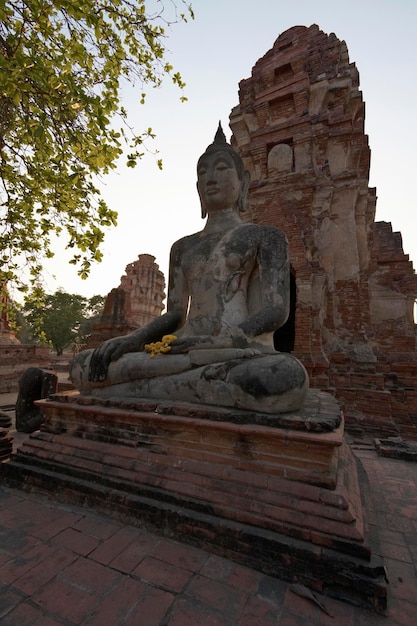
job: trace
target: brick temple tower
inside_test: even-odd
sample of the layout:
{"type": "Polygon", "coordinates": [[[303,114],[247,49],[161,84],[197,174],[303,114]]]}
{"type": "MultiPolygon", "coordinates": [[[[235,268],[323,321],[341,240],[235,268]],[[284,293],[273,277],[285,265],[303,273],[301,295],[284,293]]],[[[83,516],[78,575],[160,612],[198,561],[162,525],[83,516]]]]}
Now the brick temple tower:
{"type": "Polygon", "coordinates": [[[121,277],[120,287],[126,292],[127,296],[125,311],[125,316],[127,323],[137,328],[145,325],[160,315],[163,309],[163,302],[165,298],[165,278],[155,261],[155,257],[149,254],[140,254],[137,260],[126,267],[126,274],[121,277]]]}
{"type": "Polygon", "coordinates": [[[333,391],[341,400],[352,428],[398,433],[417,439],[416,334],[413,312],[417,283],[411,262],[403,251],[400,233],[392,233],[391,224],[375,222],[376,190],[369,187],[370,148],[364,130],[365,107],[359,87],[359,76],[355,63],[350,63],[346,44],[333,34],[327,35],[315,25],[310,27],[296,26],[283,33],[268,52],[253,67],[251,77],[239,84],[239,104],[231,112],[232,142],[239,151],[251,176],[247,220],[276,226],[284,231],[289,239],[293,289],[292,314],[287,326],[276,339],[277,349],[293,351],[309,369],[312,385],[333,391]]]}
{"type": "Polygon", "coordinates": [[[108,294],[100,321],[94,326],[87,343],[88,347],[95,347],[107,339],[124,334],[143,326],[160,315],[164,307],[163,302],[165,298],[165,278],[155,261],[155,257],[149,254],[140,254],[137,260],[126,266],[126,274],[121,277],[120,286],[114,289],[108,294]]]}

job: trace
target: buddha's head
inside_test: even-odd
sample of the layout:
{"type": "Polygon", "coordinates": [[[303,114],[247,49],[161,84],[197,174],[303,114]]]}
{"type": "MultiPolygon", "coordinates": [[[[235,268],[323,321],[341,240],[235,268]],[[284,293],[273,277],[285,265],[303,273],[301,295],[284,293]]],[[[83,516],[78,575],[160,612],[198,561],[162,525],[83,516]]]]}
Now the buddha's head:
{"type": "Polygon", "coordinates": [[[197,187],[200,198],[203,218],[207,215],[208,211],[232,207],[244,212],[250,177],[249,172],[245,171],[242,159],[235,149],[227,142],[220,123],[213,142],[209,145],[198,161],[197,168],[197,187]]]}

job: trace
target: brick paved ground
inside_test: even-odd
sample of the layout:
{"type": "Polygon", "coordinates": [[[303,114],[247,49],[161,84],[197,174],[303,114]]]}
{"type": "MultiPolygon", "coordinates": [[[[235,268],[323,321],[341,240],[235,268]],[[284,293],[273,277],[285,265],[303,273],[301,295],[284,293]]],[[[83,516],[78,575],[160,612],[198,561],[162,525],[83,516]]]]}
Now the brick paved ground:
{"type": "Polygon", "coordinates": [[[389,581],[388,616],[379,616],[323,596],[318,596],[332,616],[328,615],[310,601],[295,595],[288,584],[195,548],[172,541],[81,508],[59,504],[43,497],[0,486],[0,622],[2,626],[119,626],[310,626],[372,626],[377,624],[411,626],[417,625],[417,463],[381,458],[371,449],[358,449],[354,452],[364,464],[373,496],[367,505],[368,522],[379,528],[380,550],[386,562],[389,581]]]}

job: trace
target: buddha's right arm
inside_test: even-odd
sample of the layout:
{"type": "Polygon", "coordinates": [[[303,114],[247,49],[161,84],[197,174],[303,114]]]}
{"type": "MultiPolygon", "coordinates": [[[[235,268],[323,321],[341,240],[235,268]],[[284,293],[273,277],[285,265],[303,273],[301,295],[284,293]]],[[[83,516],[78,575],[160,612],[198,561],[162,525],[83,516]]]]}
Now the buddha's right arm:
{"type": "Polygon", "coordinates": [[[172,334],[176,331],[180,324],[182,317],[181,312],[172,310],[155,319],[144,327],[138,329],[127,335],[110,339],[105,342],[95,349],[91,357],[88,379],[93,382],[97,382],[104,381],[107,377],[108,368],[111,362],[116,361],[126,353],[142,351],[145,344],[160,340],[164,334],[172,334]]]}

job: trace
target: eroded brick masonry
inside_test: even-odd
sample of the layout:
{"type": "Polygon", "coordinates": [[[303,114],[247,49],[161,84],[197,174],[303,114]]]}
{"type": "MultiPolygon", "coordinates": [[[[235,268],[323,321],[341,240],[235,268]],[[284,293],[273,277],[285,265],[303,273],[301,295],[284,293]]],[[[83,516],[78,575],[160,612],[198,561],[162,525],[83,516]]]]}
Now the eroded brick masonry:
{"type": "Polygon", "coordinates": [[[376,190],[369,187],[370,148],[364,130],[365,106],[359,86],[359,73],[354,63],[350,63],[346,44],[333,34],[327,35],[314,25],[308,28],[297,26],[283,33],[268,52],[253,67],[251,77],[240,82],[239,103],[231,112],[232,142],[239,151],[252,178],[246,220],[274,225],[285,231],[289,240],[293,282],[293,314],[284,333],[277,337],[277,348],[292,350],[307,366],[313,386],[332,391],[343,403],[348,428],[353,433],[397,434],[417,440],[416,335],[413,312],[417,283],[412,264],[404,253],[400,233],[393,233],[390,223],[375,222],[376,190]]]}

